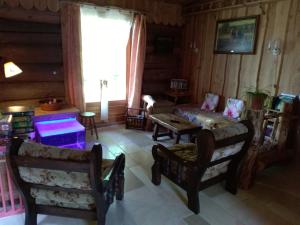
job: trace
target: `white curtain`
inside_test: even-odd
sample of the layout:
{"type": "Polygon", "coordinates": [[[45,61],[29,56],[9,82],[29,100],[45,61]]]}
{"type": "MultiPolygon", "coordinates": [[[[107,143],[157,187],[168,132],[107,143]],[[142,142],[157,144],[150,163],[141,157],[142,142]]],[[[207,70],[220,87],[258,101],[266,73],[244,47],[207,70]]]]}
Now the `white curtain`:
{"type": "Polygon", "coordinates": [[[108,102],[114,100],[126,100],[126,48],[128,41],[133,18],[133,14],[129,12],[121,11],[114,9],[109,9],[100,7],[86,6],[81,6],[81,21],[82,43],[82,61],[84,85],[84,93],[86,102],[101,102],[101,120],[108,120],[108,102]],[[106,86],[102,84],[106,82],[106,86]]]}

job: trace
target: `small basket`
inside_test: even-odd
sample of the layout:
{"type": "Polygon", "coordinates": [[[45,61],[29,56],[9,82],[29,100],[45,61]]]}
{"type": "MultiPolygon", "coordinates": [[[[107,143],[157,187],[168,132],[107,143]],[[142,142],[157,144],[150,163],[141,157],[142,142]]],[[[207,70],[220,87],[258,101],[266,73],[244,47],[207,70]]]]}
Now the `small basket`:
{"type": "Polygon", "coordinates": [[[61,109],[62,105],[61,107],[61,103],[51,103],[53,104],[43,103],[45,104],[41,104],[40,107],[42,110],[47,111],[55,111],[61,109]]]}
{"type": "Polygon", "coordinates": [[[44,101],[40,101],[40,108],[45,111],[56,111],[61,109],[62,107],[62,101],[60,100],[55,101],[57,102],[52,102],[48,100],[42,100],[44,101]],[[51,102],[51,104],[48,103],[51,102]]]}

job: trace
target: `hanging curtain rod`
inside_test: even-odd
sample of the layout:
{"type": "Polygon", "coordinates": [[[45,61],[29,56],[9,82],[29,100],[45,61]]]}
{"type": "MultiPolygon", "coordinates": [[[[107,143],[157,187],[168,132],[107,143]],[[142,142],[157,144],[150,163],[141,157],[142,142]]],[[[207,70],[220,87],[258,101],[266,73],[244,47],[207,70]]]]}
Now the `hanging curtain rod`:
{"type": "Polygon", "coordinates": [[[138,14],[150,15],[148,11],[137,10],[131,9],[125,9],[120,7],[107,5],[94,3],[90,2],[86,2],[81,0],[77,0],[73,1],[69,0],[62,0],[59,2],[64,2],[82,5],[87,5],[97,7],[102,7],[108,9],[113,9],[118,10],[122,12],[130,12],[138,14]]]}

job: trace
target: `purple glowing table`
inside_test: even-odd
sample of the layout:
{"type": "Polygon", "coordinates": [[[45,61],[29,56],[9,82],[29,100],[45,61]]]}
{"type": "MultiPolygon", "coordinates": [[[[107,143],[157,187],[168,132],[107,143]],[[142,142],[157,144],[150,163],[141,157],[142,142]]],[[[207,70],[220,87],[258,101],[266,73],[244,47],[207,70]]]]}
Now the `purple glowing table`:
{"type": "Polygon", "coordinates": [[[65,119],[61,119],[37,122],[35,124],[36,134],[36,138],[37,142],[48,145],[55,146],[71,148],[78,148],[83,149],[85,146],[85,128],[74,118],[69,118],[65,119]]]}

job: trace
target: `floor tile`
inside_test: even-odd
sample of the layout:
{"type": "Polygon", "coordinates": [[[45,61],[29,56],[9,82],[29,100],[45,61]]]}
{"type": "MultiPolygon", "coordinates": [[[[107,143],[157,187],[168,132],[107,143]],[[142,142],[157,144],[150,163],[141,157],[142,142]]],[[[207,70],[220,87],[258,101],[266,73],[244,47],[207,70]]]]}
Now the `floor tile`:
{"type": "Polygon", "coordinates": [[[189,216],[185,218],[184,217],[184,221],[188,224],[186,225],[210,225],[207,221],[200,216],[196,215],[192,215],[190,216],[189,216]]]}
{"type": "MultiPolygon", "coordinates": [[[[225,190],[221,184],[217,184],[199,192],[200,206],[200,212],[197,216],[187,208],[187,196],[184,190],[163,176],[160,185],[156,186],[151,181],[151,168],[153,164],[152,149],[153,144],[160,143],[166,146],[172,146],[175,139],[165,138],[160,138],[158,142],[152,141],[152,132],[139,131],[131,129],[126,130],[122,124],[98,129],[99,140],[87,133],[87,150],[91,149],[94,143],[101,143],[103,151],[103,158],[114,159],[119,153],[124,153],[126,158],[125,177],[125,193],[123,201],[116,201],[111,205],[107,214],[106,225],[300,225],[300,163],[292,163],[286,166],[274,167],[265,170],[259,174],[253,187],[248,190],[239,190],[238,195],[233,195],[225,190]]],[[[38,219],[38,225],[96,225],[95,221],[40,215],[38,219]]],[[[24,225],[24,214],[21,214],[0,219],[0,225],[24,225]]],[[[188,138],[184,137],[181,141],[185,142],[188,138]]]]}

